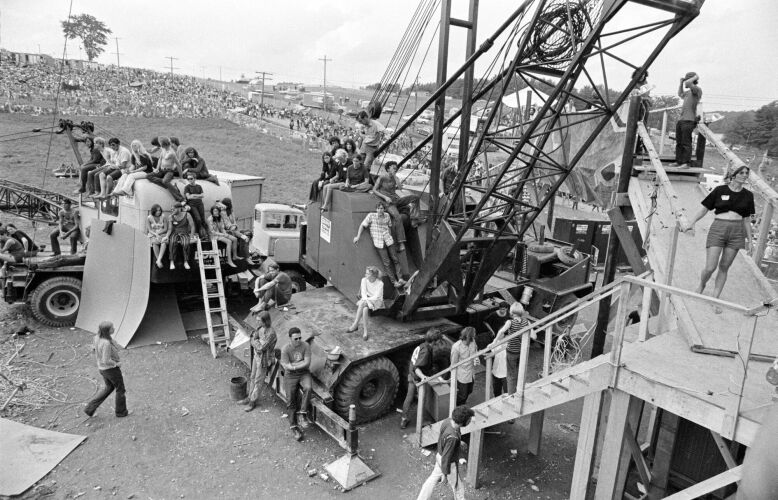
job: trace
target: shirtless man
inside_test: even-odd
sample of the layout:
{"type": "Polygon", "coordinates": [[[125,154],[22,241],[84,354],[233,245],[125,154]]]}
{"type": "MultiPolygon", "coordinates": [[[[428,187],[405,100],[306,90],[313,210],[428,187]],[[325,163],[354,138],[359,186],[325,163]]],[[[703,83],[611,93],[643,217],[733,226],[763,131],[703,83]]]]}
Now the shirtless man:
{"type": "Polygon", "coordinates": [[[156,171],[147,177],[148,180],[167,189],[176,201],[186,201],[184,197],[176,187],[171,183],[175,176],[182,177],[182,167],[175,151],[172,149],[170,139],[166,137],[159,137],[160,149],[158,167],[156,171]]]}
{"type": "Polygon", "coordinates": [[[51,248],[54,256],[61,255],[60,246],[58,238],[64,240],[69,239],[71,246],[71,254],[76,254],[78,242],[80,238],[80,215],[78,210],[72,208],[72,202],[66,199],[63,203],[63,207],[58,214],[58,227],[50,235],[51,248]]]}

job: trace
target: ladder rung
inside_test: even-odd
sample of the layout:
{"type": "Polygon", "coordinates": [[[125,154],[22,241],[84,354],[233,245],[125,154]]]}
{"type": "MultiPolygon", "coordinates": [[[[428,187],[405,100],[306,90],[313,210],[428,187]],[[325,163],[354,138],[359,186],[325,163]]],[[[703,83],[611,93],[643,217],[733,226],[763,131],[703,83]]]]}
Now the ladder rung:
{"type": "MultiPolygon", "coordinates": [[[[225,342],[230,340],[228,337],[224,336],[214,336],[213,339],[214,342],[225,342]]],[[[202,334],[201,336],[202,340],[210,342],[211,340],[209,334],[202,334]]]]}
{"type": "Polygon", "coordinates": [[[204,264],[202,265],[203,269],[215,269],[221,266],[214,265],[210,265],[204,264]]]}
{"type": "Polygon", "coordinates": [[[218,298],[222,298],[223,296],[223,294],[217,293],[208,293],[207,296],[209,299],[218,298]]]}
{"type": "Polygon", "coordinates": [[[209,313],[220,312],[224,312],[225,310],[225,308],[219,307],[212,307],[214,308],[209,308],[208,314],[209,313]]]}
{"type": "Polygon", "coordinates": [[[206,279],[205,282],[206,283],[212,284],[221,283],[221,281],[220,279],[210,278],[211,279],[206,279]]]}

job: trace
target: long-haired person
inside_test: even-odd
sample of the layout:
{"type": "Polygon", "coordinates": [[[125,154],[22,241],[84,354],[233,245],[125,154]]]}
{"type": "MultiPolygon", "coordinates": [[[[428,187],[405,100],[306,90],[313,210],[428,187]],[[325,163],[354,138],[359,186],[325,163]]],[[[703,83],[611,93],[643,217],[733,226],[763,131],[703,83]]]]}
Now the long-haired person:
{"type": "Polygon", "coordinates": [[[129,414],[126,407],[125,386],[120,366],[119,347],[112,337],[114,330],[113,322],[103,321],[99,325],[97,334],[94,338],[93,345],[98,369],[105,383],[104,389],[84,407],[84,412],[91,417],[106,398],[115,390],[115,417],[124,417],[129,414]]]}

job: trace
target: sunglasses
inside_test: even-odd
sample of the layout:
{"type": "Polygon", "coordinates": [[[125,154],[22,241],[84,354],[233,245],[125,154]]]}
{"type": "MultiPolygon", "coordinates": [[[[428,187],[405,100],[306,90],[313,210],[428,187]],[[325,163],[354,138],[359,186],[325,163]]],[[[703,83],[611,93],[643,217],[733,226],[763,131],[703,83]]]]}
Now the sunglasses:
{"type": "Polygon", "coordinates": [[[298,341],[302,339],[301,337],[292,337],[292,340],[298,341]]]}

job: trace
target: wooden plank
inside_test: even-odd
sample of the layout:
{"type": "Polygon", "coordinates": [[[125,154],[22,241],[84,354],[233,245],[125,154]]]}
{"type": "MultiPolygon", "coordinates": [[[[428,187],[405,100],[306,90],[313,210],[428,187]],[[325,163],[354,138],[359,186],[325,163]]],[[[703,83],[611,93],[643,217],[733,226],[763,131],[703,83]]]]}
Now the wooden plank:
{"type": "Polygon", "coordinates": [[[452,415],[453,411],[456,406],[457,388],[457,367],[451,373],[450,379],[449,383],[450,383],[449,403],[448,414],[449,419],[452,415]]]}
{"type": "MultiPolygon", "coordinates": [[[[528,368],[528,360],[530,340],[530,332],[528,331],[522,335],[520,353],[518,375],[518,381],[516,390],[516,394],[519,399],[520,409],[523,403],[523,397],[525,390],[527,370],[528,368]]],[[[508,387],[508,391],[510,392],[512,388],[508,387]]]]}
{"type": "Polygon", "coordinates": [[[418,386],[417,403],[417,408],[416,431],[415,429],[416,437],[417,446],[422,446],[422,437],[424,410],[427,390],[429,389],[427,383],[423,383],[418,386]]]}
{"type": "Polygon", "coordinates": [[[620,456],[618,470],[616,480],[616,488],[614,494],[614,498],[622,498],[625,490],[630,461],[633,458],[629,444],[634,438],[631,429],[638,429],[640,425],[640,420],[643,408],[643,401],[635,397],[630,397],[629,402],[627,416],[627,420],[624,431],[624,439],[620,456]]]}
{"type": "Polygon", "coordinates": [[[648,334],[649,321],[651,301],[653,292],[651,288],[643,286],[643,289],[641,305],[641,312],[640,323],[638,327],[638,342],[644,342],[647,340],[648,334]]]}
{"type": "Polygon", "coordinates": [[[711,434],[717,446],[726,465],[730,469],[734,468],[738,465],[732,456],[729,448],[725,442],[721,435],[711,430],[711,434]]]}
{"type": "Polygon", "coordinates": [[[741,465],[723,472],[719,474],[665,498],[665,500],[693,500],[701,497],[716,490],[739,481],[742,477],[743,466],[741,465]]]}
{"type": "Polygon", "coordinates": [[[624,432],[626,427],[631,397],[628,393],[615,389],[610,390],[611,397],[607,425],[603,444],[599,471],[595,493],[595,500],[613,500],[617,488],[617,482],[624,442],[624,432]]]}
{"type": "Polygon", "coordinates": [[[659,433],[658,432],[657,443],[654,453],[653,468],[651,472],[651,480],[648,486],[649,498],[660,498],[664,497],[669,480],[670,469],[676,438],[679,420],[679,416],[667,411],[662,411],[659,433]]]}
{"type": "MultiPolygon", "coordinates": [[[[672,228],[670,243],[670,248],[666,256],[666,260],[664,268],[665,272],[663,283],[668,286],[672,285],[673,275],[677,251],[678,238],[680,230],[677,223],[672,228]]],[[[669,325],[670,305],[668,299],[668,292],[664,291],[659,291],[660,315],[660,332],[669,329],[669,325]]]]}
{"type": "Polygon", "coordinates": [[[637,472],[641,479],[641,483],[647,488],[651,481],[650,471],[640,446],[637,441],[635,433],[632,426],[628,424],[627,428],[625,431],[625,439],[630,451],[632,459],[635,461],[637,472]]]}
{"type": "Polygon", "coordinates": [[[640,274],[646,271],[647,269],[643,261],[638,248],[633,238],[623,214],[621,207],[616,207],[608,210],[607,214],[610,219],[612,228],[615,232],[619,240],[621,247],[624,251],[628,261],[635,274],[640,274]]]}
{"type": "Polygon", "coordinates": [[[624,335],[626,328],[626,321],[628,304],[630,292],[630,286],[626,283],[622,283],[620,289],[619,300],[615,322],[616,327],[613,337],[613,343],[610,354],[610,362],[614,367],[611,380],[611,386],[614,387],[616,386],[619,369],[624,342],[624,335]]]}
{"type": "Polygon", "coordinates": [[[575,462],[570,493],[570,500],[585,500],[592,471],[596,439],[599,429],[603,391],[598,391],[584,397],[575,462]]]}
{"type": "Polygon", "coordinates": [[[753,253],[753,260],[758,267],[761,264],[764,254],[772,221],[774,209],[773,205],[769,204],[765,204],[763,208],[757,241],[753,253]]]}
{"type": "Polygon", "coordinates": [[[483,428],[470,433],[470,440],[468,454],[467,475],[466,477],[468,482],[472,488],[479,488],[478,471],[483,451],[483,428]]]}
{"type": "Polygon", "coordinates": [[[536,456],[540,454],[540,450],[544,421],[544,411],[534,412],[531,416],[527,449],[529,453],[536,456]]]}
{"type": "MultiPolygon", "coordinates": [[[[736,352],[732,350],[715,349],[697,345],[692,345],[692,351],[696,353],[714,355],[724,357],[735,357],[736,352]]],[[[771,363],[775,360],[774,356],[763,355],[752,353],[748,356],[750,360],[771,363]]]]}
{"type": "Polygon", "coordinates": [[[649,286],[654,289],[669,293],[674,296],[678,296],[715,305],[719,305],[723,308],[742,313],[750,313],[751,309],[735,303],[701,294],[677,287],[649,281],[638,277],[628,276],[624,276],[622,280],[632,283],[649,286]]]}

